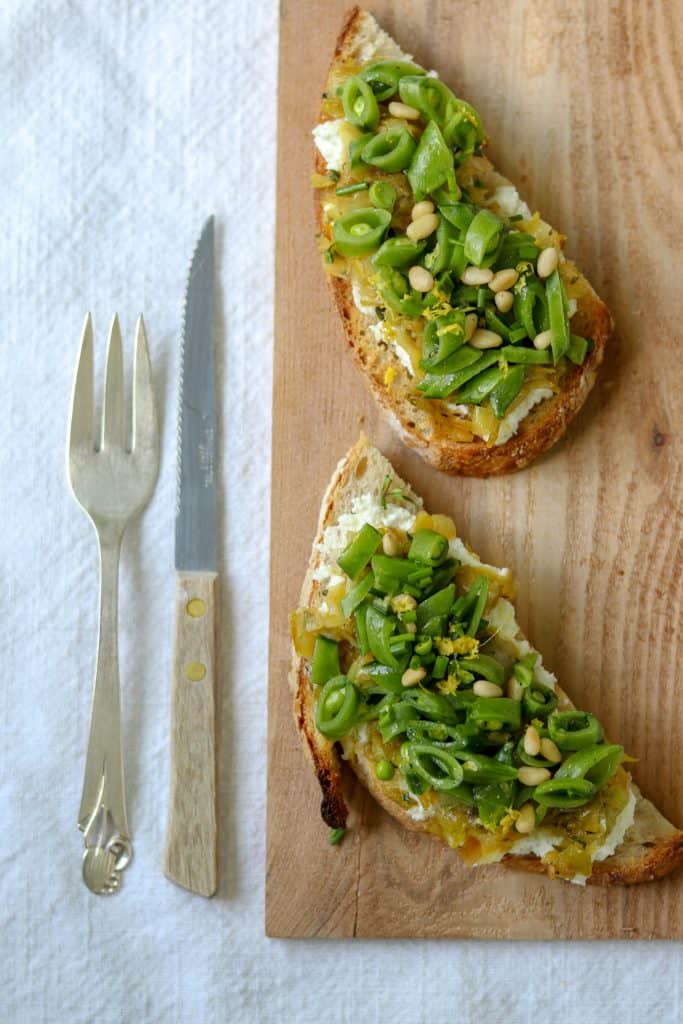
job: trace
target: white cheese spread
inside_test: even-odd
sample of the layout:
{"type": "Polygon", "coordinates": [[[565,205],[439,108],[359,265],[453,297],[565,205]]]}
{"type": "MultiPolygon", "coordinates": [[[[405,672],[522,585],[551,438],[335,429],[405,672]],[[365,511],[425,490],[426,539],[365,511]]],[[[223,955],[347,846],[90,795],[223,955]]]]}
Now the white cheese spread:
{"type": "Polygon", "coordinates": [[[341,170],[346,154],[349,136],[349,126],[343,117],[318,124],[313,130],[313,138],[316,146],[325,161],[328,170],[341,170]]]}
{"type": "Polygon", "coordinates": [[[512,185],[507,185],[497,188],[494,197],[496,202],[505,215],[509,217],[516,216],[521,216],[527,220],[531,218],[531,212],[528,206],[520,197],[516,188],[512,185]]]}
{"type": "Polygon", "coordinates": [[[536,405],[548,398],[552,397],[553,391],[549,388],[541,387],[533,390],[509,413],[505,416],[500,425],[498,434],[495,444],[497,446],[505,443],[516,434],[522,421],[536,405]]]}

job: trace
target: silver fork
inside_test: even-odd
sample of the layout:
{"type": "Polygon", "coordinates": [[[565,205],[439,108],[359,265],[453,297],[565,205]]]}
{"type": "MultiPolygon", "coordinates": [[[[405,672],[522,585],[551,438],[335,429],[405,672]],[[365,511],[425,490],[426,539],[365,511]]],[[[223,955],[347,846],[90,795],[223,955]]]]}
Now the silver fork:
{"type": "Polygon", "coordinates": [[[100,603],[98,648],[83,791],[77,826],[84,832],[83,879],[92,892],[109,895],[119,889],[121,872],[133,856],[126,811],[121,734],[118,659],[118,573],[121,542],[127,524],[148,502],[157,479],[159,460],[159,437],[149,355],[142,315],[136,325],[131,444],[126,446],[126,434],[122,345],[118,318],[114,316],[110,330],[107,355],[101,437],[98,447],[94,442],[93,333],[90,314],[86,315],[74,387],[68,436],[68,476],[73,495],[90,519],[98,536],[100,559],[100,603]]]}

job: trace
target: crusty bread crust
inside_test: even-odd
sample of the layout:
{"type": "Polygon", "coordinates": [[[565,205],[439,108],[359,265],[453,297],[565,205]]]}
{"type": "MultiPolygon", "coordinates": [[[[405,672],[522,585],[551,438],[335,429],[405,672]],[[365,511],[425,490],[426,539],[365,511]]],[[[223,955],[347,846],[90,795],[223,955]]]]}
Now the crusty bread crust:
{"type": "MultiPolygon", "coordinates": [[[[661,815],[650,801],[646,800],[634,786],[637,801],[634,822],[617,851],[606,860],[594,863],[589,884],[631,884],[653,880],[669,873],[683,863],[683,831],[677,829],[661,815]]],[[[353,498],[361,494],[380,489],[387,474],[392,474],[392,488],[399,487],[412,497],[418,498],[412,488],[396,474],[389,462],[362,435],[336,468],[323,500],[314,545],[300,596],[300,607],[315,607],[320,597],[319,584],[315,579],[315,572],[321,561],[319,546],[327,526],[335,524],[342,513],[350,509],[353,498]]],[[[310,681],[308,661],[293,651],[289,678],[294,697],[295,718],[307,752],[320,783],[322,794],[321,815],[331,828],[346,827],[348,811],[342,789],[342,763],[339,746],[325,739],[315,727],[316,692],[310,681]]],[[[355,773],[384,809],[411,831],[426,833],[438,841],[438,837],[427,831],[423,823],[414,821],[402,807],[388,797],[385,789],[375,776],[372,763],[354,751],[350,763],[355,773]]],[[[541,874],[550,874],[552,869],[535,856],[508,855],[503,862],[506,867],[541,874]]],[[[560,708],[572,707],[569,697],[558,687],[560,708]]]]}
{"type": "MultiPolygon", "coordinates": [[[[593,339],[594,347],[582,366],[569,369],[560,393],[543,401],[524,418],[516,434],[502,445],[489,446],[479,438],[466,443],[453,440],[448,428],[456,415],[440,401],[422,398],[411,385],[407,373],[392,351],[381,352],[367,327],[374,321],[358,309],[354,302],[349,279],[327,275],[332,295],[343,325],[346,339],[374,397],[404,441],[437,469],[452,474],[484,477],[512,472],[522,468],[557,442],[582,406],[594,384],[613,325],[609,311],[584,277],[579,274],[578,308],[572,323],[573,330],[593,339]],[[384,379],[388,364],[394,368],[399,386],[388,387],[384,379]]],[[[355,6],[347,15],[337,42],[329,74],[354,58],[358,47],[380,31],[372,16],[355,6]]],[[[497,186],[512,184],[496,171],[486,158],[481,158],[481,176],[497,186]]],[[[325,221],[320,197],[316,195],[316,215],[318,230],[324,233],[325,221]]],[[[326,165],[316,149],[315,166],[318,173],[325,173],[326,165]]]]}

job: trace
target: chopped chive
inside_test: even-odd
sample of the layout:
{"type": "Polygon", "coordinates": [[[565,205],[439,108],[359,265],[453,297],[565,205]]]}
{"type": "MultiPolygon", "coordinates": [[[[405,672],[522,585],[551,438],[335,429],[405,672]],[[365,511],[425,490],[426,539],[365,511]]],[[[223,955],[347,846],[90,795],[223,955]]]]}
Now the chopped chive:
{"type": "Polygon", "coordinates": [[[341,196],[358,192],[369,189],[369,183],[365,181],[347,185],[336,189],[336,194],[341,196]]]}
{"type": "Polygon", "coordinates": [[[331,829],[329,835],[329,844],[333,846],[339,845],[346,833],[346,829],[342,827],[331,829]]]}

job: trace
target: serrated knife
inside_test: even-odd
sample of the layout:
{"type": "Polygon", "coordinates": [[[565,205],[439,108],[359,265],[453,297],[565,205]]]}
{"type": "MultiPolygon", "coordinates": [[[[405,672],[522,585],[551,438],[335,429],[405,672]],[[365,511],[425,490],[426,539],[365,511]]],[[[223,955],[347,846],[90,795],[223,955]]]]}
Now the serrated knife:
{"type": "Polygon", "coordinates": [[[185,297],[179,401],[175,543],[176,593],[174,658],[171,727],[171,785],[164,860],[164,873],[175,883],[210,898],[217,888],[217,843],[215,725],[216,634],[218,618],[216,531],[216,404],[215,355],[214,220],[211,216],[205,223],[192,257],[185,297]]]}

